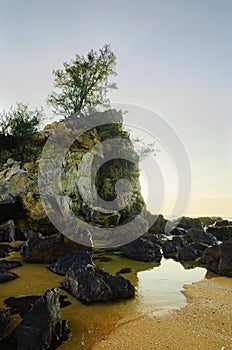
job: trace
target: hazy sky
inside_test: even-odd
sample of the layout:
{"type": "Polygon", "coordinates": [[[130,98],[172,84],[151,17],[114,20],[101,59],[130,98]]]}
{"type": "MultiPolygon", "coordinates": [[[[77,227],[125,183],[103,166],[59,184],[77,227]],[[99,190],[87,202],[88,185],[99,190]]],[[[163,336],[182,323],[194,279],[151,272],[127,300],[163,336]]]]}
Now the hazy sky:
{"type": "Polygon", "coordinates": [[[111,93],[111,100],[140,105],[157,113],[169,122],[182,140],[187,150],[192,169],[192,198],[188,212],[189,215],[215,215],[232,216],[232,187],[231,183],[232,167],[232,117],[232,0],[227,0],[158,0],[139,1],[135,0],[68,0],[64,1],[0,0],[1,63],[0,68],[0,111],[19,101],[30,102],[31,107],[44,105],[48,94],[52,89],[52,69],[61,68],[64,61],[69,61],[76,53],[85,54],[92,48],[97,49],[109,42],[117,57],[117,69],[118,75],[115,79],[120,89],[111,93]]]}

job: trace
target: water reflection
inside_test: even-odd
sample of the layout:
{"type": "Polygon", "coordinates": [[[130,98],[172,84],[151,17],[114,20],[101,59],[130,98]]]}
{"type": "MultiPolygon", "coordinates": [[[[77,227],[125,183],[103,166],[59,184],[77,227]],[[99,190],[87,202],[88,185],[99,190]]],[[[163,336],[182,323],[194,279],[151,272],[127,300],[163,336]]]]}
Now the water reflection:
{"type": "MultiPolygon", "coordinates": [[[[145,313],[153,313],[159,310],[165,310],[182,306],[185,302],[185,297],[180,291],[185,283],[191,283],[203,279],[206,273],[206,269],[198,267],[194,269],[186,269],[179,263],[171,259],[167,260],[163,258],[160,263],[148,262],[150,263],[141,262],[128,259],[121,256],[119,251],[99,251],[94,253],[93,260],[102,268],[114,275],[120,270],[127,267],[132,271],[123,276],[131,281],[136,289],[136,294],[135,298],[128,300],[124,300],[106,303],[98,303],[86,306],[81,304],[78,300],[62,290],[62,294],[67,297],[67,301],[72,303],[62,309],[63,319],[69,320],[69,325],[72,332],[71,334],[70,341],[61,345],[60,350],[73,350],[79,348],[89,350],[94,343],[100,340],[106,335],[118,324],[138,317],[145,313]]],[[[4,306],[4,300],[10,297],[19,297],[33,295],[41,295],[48,289],[55,287],[59,287],[63,277],[57,275],[46,269],[44,264],[31,264],[23,262],[18,252],[10,254],[9,260],[20,260],[24,265],[14,270],[21,278],[1,284],[0,301],[0,306],[4,306]]],[[[9,330],[12,330],[20,321],[20,316],[16,314],[12,317],[12,321],[9,330]]]]}

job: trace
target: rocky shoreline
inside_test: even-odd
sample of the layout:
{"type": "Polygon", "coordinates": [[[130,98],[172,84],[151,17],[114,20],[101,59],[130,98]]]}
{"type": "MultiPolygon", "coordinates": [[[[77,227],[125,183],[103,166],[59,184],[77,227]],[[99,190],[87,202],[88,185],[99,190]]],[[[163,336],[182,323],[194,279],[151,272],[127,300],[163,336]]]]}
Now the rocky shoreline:
{"type": "MultiPolygon", "coordinates": [[[[13,280],[21,279],[16,269],[25,264],[35,265],[44,264],[55,274],[59,275],[61,283],[52,285],[39,296],[24,295],[31,303],[16,328],[9,332],[12,316],[21,314],[18,308],[9,307],[9,294],[7,308],[0,308],[0,347],[11,350],[29,350],[33,344],[38,344],[37,349],[56,349],[67,338],[69,330],[66,320],[62,319],[60,307],[60,287],[84,305],[104,302],[107,309],[107,302],[134,298],[136,291],[134,285],[126,278],[126,273],[130,273],[130,267],[124,266],[113,275],[99,267],[93,257],[98,242],[111,242],[118,242],[113,233],[113,228],[122,226],[132,220],[141,212],[141,220],[147,228],[146,232],[142,231],[141,237],[131,241],[127,238],[127,243],[117,248],[120,256],[146,263],[152,262],[159,264],[162,258],[178,261],[187,269],[200,265],[219,275],[232,277],[232,223],[221,218],[179,218],[177,222],[169,222],[161,215],[153,215],[147,212],[140,192],[139,169],[136,163],[122,161],[118,158],[114,161],[106,162],[97,175],[96,184],[97,191],[105,201],[112,201],[115,197],[115,183],[121,179],[128,179],[133,189],[132,196],[126,193],[125,198],[121,198],[123,210],[105,213],[92,210],[86,204],[78,190],[77,181],[87,182],[87,169],[79,168],[82,157],[94,146],[112,137],[126,139],[119,151],[130,155],[134,160],[138,158],[129,139],[128,133],[123,129],[122,114],[111,110],[104,112],[112,123],[86,132],[74,142],[66,156],[66,160],[61,179],[64,193],[70,198],[69,206],[76,215],[92,225],[91,230],[75,227],[74,233],[64,236],[50,222],[43,206],[38,187],[38,171],[42,149],[47,140],[55,128],[62,141],[63,134],[72,136],[72,124],[54,123],[45,127],[30,144],[23,145],[20,149],[9,148],[7,142],[0,153],[0,283],[13,284],[13,280]],[[20,261],[10,259],[14,251],[21,255],[20,261]],[[82,243],[78,243],[76,239],[77,235],[82,236],[82,243]],[[107,233],[102,229],[108,227],[107,233]]],[[[54,145],[54,153],[63,144],[54,145]]],[[[102,113],[96,113],[96,118],[102,118],[102,113]]],[[[141,228],[135,225],[133,229],[137,232],[141,228]]],[[[92,155],[91,162],[100,155],[92,155]]],[[[107,157],[102,150],[101,158],[107,157]]],[[[45,177],[55,175],[43,173],[45,177]]],[[[58,202],[63,196],[57,195],[58,202]]],[[[85,195],[89,195],[87,188],[85,195]]],[[[126,236],[127,232],[121,232],[126,236]]],[[[27,285],[27,280],[23,282],[27,285]]]]}

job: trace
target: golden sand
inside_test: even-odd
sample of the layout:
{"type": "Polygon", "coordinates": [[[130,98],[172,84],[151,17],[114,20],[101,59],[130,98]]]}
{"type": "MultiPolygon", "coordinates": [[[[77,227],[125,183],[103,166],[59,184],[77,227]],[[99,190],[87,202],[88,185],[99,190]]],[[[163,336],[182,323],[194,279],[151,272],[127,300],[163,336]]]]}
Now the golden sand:
{"type": "Polygon", "coordinates": [[[162,350],[166,349],[175,350],[194,350],[198,349],[207,350],[232,350],[232,278],[220,277],[213,277],[215,278],[194,283],[190,285],[185,285],[184,293],[188,301],[187,305],[177,310],[172,310],[167,314],[162,316],[154,315],[145,316],[118,326],[103,340],[95,344],[91,350],[98,350],[102,349],[113,350],[162,350]]]}

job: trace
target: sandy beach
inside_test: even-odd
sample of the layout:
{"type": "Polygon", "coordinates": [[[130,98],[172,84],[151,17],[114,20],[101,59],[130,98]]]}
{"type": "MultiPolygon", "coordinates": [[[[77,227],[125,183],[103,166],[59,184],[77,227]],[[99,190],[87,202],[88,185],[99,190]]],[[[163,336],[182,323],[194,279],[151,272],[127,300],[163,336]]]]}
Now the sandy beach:
{"type": "Polygon", "coordinates": [[[103,340],[95,344],[91,350],[98,350],[102,349],[113,350],[149,350],[153,349],[162,350],[166,349],[177,350],[193,350],[197,349],[212,350],[227,350],[232,349],[232,279],[224,277],[216,277],[208,279],[188,285],[184,285],[184,293],[187,299],[187,305],[177,310],[172,310],[167,314],[162,316],[154,315],[145,316],[119,326],[103,340]]]}

